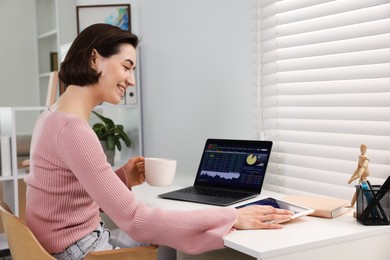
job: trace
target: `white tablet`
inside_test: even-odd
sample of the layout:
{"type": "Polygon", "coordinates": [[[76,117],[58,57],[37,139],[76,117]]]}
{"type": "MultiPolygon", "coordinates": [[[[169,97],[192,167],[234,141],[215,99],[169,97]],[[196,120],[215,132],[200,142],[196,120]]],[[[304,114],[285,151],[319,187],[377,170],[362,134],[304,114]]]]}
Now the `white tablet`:
{"type": "Polygon", "coordinates": [[[311,214],[315,211],[314,210],[306,207],[288,202],[283,200],[270,197],[262,199],[256,201],[241,205],[236,207],[236,208],[240,208],[252,205],[267,205],[272,206],[275,208],[286,209],[294,212],[294,214],[289,220],[279,221],[273,221],[271,222],[278,223],[282,223],[303,216],[311,214]]]}

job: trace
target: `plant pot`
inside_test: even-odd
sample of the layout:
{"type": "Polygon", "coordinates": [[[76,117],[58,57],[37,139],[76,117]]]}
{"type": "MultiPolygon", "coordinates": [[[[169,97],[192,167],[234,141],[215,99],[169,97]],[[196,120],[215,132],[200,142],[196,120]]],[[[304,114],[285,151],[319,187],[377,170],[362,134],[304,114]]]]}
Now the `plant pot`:
{"type": "Polygon", "coordinates": [[[107,160],[110,164],[111,165],[113,166],[114,165],[115,151],[116,150],[108,150],[106,146],[106,142],[104,141],[100,141],[101,144],[106,155],[107,159],[107,160]]]}

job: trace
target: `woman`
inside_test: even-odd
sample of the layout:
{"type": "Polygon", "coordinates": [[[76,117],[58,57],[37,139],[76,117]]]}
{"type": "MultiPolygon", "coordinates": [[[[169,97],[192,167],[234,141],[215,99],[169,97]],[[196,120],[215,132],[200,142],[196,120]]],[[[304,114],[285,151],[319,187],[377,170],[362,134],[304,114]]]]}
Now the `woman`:
{"type": "Polygon", "coordinates": [[[290,218],[291,212],[270,207],[253,206],[240,209],[230,208],[220,208],[192,211],[169,211],[156,208],[149,208],[138,202],[130,187],[144,183],[144,157],[138,157],[131,159],[123,166],[114,172],[109,164],[98,139],[88,123],[91,112],[96,106],[103,102],[118,104],[127,87],[135,85],[134,72],[136,65],[136,49],[138,42],[137,36],[113,26],[105,24],[95,24],[83,30],[77,37],[70,48],[60,69],[59,78],[68,88],[56,103],[41,114],[35,126],[31,148],[31,172],[25,180],[27,185],[27,202],[26,215],[27,223],[45,249],[59,259],[80,259],[90,251],[110,249],[114,248],[109,239],[109,232],[102,226],[99,211],[100,207],[112,219],[119,228],[138,241],[169,246],[188,253],[199,253],[223,247],[223,236],[236,229],[281,228],[281,225],[269,223],[268,220],[284,220],[290,218]]]}

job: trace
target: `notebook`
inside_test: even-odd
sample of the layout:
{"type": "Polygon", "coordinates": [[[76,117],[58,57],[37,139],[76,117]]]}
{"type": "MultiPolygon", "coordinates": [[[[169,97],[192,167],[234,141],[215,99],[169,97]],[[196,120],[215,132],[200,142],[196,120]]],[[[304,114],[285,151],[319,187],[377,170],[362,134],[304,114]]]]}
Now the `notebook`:
{"type": "Polygon", "coordinates": [[[261,192],[266,171],[272,147],[272,141],[248,140],[216,139],[207,139],[193,186],[158,195],[162,198],[202,203],[223,206],[234,204],[244,200],[258,196],[261,192]]]}

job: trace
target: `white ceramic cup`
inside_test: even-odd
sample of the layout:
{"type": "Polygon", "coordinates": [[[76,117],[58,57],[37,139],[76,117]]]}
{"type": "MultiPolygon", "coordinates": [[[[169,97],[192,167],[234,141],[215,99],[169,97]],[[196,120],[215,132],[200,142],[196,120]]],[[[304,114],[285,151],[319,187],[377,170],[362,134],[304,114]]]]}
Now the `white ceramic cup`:
{"type": "Polygon", "coordinates": [[[161,158],[145,158],[145,178],[147,183],[152,186],[158,186],[162,187],[169,186],[172,184],[175,174],[176,170],[176,160],[173,160],[161,158]]]}

